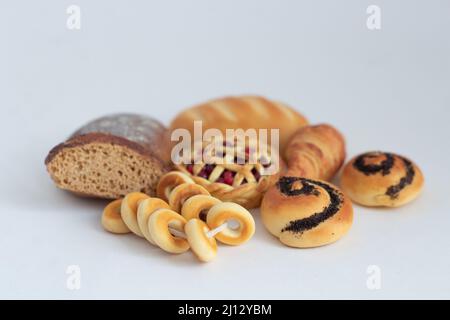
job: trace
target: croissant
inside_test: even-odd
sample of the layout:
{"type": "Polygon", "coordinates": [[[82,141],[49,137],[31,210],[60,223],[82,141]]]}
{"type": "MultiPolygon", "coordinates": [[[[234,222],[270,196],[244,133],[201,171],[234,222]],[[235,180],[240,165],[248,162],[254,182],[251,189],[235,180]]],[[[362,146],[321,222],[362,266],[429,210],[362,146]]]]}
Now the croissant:
{"type": "Polygon", "coordinates": [[[341,133],[331,125],[325,124],[302,127],[294,133],[285,150],[285,158],[288,163],[288,171],[287,175],[297,176],[314,179],[329,181],[337,172],[343,164],[346,155],[345,148],[345,140],[341,133]]]}

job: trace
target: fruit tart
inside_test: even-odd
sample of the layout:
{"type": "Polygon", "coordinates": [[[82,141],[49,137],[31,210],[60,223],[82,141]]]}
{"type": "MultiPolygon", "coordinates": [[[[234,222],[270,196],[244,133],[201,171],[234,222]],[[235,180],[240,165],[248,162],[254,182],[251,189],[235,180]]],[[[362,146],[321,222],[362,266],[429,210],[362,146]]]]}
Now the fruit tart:
{"type": "Polygon", "coordinates": [[[248,141],[244,144],[235,140],[231,142],[227,141],[219,143],[208,144],[203,143],[194,147],[189,155],[190,160],[186,159],[181,163],[176,165],[176,169],[189,175],[194,181],[207,189],[211,195],[223,201],[233,202],[241,205],[248,209],[259,207],[262,197],[267,189],[275,183],[279,177],[280,173],[285,166],[278,154],[272,155],[271,150],[260,142],[248,141]]]}

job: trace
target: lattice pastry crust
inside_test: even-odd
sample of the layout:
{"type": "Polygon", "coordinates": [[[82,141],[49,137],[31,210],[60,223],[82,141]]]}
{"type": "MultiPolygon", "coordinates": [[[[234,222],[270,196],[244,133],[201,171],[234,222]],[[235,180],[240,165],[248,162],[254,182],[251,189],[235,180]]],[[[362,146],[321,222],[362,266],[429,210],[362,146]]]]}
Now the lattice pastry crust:
{"type": "Polygon", "coordinates": [[[196,183],[201,185],[207,189],[213,196],[223,201],[228,201],[237,203],[247,208],[252,208],[259,207],[263,195],[266,190],[278,180],[279,173],[284,166],[278,156],[276,158],[271,156],[271,151],[267,148],[258,148],[258,144],[249,142],[246,145],[251,147],[240,146],[240,144],[225,142],[219,145],[203,144],[203,148],[197,148],[198,150],[192,152],[190,163],[186,164],[184,163],[176,165],[176,168],[182,172],[189,175],[196,183]],[[274,161],[278,161],[278,169],[276,173],[268,175],[269,169],[273,169],[277,165],[274,161]],[[202,158],[201,154],[208,156],[208,159],[202,158]]]}

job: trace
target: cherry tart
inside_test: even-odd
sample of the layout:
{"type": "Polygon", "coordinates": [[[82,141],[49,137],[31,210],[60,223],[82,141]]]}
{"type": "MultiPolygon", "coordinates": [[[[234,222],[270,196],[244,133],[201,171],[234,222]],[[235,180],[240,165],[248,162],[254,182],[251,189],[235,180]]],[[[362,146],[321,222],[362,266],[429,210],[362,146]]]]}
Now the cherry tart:
{"type": "Polygon", "coordinates": [[[257,148],[258,144],[247,143],[245,147],[237,143],[231,143],[225,142],[219,145],[204,145],[196,149],[191,154],[191,161],[186,163],[177,164],[176,168],[180,171],[190,176],[194,182],[204,187],[209,191],[211,195],[223,201],[233,202],[239,204],[248,209],[259,207],[262,197],[266,190],[276,182],[279,176],[279,173],[284,165],[276,154],[276,158],[271,156],[271,151],[267,148],[257,148]]]}

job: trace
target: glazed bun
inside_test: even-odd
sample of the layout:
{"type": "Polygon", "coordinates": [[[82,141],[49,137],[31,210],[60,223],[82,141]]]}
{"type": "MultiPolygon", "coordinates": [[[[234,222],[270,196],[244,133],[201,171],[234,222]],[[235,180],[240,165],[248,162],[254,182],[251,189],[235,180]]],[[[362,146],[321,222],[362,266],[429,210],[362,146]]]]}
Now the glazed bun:
{"type": "Polygon", "coordinates": [[[405,204],[416,198],[420,193],[424,184],[424,178],[420,169],[410,160],[404,157],[392,153],[382,152],[369,152],[364,154],[357,156],[351,160],[345,166],[341,178],[341,187],[349,196],[355,202],[367,206],[374,206],[397,207],[405,204]]]}
{"type": "Polygon", "coordinates": [[[336,241],[346,234],[352,225],[353,217],[352,204],[344,194],[335,186],[326,182],[298,177],[290,177],[286,176],[279,179],[276,185],[270,188],[263,198],[261,209],[261,215],[263,223],[269,232],[278,238],[284,244],[288,246],[302,248],[322,246],[336,241]]]}

